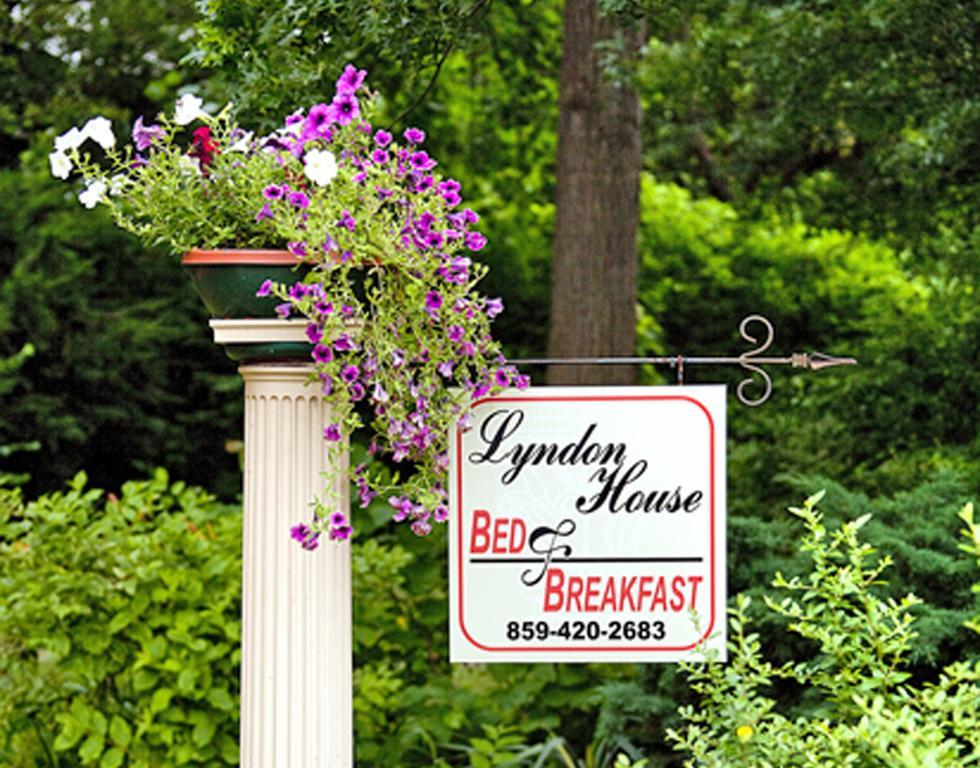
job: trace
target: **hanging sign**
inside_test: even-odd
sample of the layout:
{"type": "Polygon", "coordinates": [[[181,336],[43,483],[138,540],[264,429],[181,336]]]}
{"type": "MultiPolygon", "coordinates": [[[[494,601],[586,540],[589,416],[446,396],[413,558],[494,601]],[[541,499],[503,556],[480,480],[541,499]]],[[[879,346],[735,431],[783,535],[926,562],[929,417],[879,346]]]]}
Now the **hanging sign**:
{"type": "Polygon", "coordinates": [[[713,648],[725,659],[725,388],[714,385],[675,387],[534,388],[477,401],[468,429],[457,429],[450,441],[450,659],[459,662],[611,661],[652,662],[699,658],[691,653],[698,648],[713,648]]]}

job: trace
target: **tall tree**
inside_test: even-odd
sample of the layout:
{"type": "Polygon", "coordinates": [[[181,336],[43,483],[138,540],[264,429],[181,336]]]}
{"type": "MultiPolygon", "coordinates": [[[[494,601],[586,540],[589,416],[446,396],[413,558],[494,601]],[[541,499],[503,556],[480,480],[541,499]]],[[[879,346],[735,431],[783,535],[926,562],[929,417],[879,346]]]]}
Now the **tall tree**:
{"type": "MultiPolygon", "coordinates": [[[[555,235],[552,273],[551,314],[548,351],[551,357],[592,356],[633,353],[635,347],[636,243],[641,155],[640,107],[636,93],[624,80],[606,77],[600,46],[619,40],[621,54],[627,56],[640,50],[642,28],[635,24],[625,28],[612,17],[600,15],[596,0],[567,0],[564,13],[564,38],[559,80],[560,93],[555,235]]],[[[632,383],[635,373],[630,367],[554,366],[549,372],[550,384],[632,383]]]]}

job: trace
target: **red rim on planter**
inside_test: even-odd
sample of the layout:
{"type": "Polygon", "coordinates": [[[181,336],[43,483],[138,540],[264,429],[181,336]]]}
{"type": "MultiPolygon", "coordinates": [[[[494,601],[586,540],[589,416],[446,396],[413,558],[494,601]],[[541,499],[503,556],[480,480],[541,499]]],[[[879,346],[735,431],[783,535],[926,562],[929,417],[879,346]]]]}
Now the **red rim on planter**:
{"type": "Polygon", "coordinates": [[[182,260],[182,266],[190,276],[196,290],[213,318],[222,319],[270,318],[275,316],[274,308],[280,302],[274,297],[256,297],[256,291],[266,279],[284,283],[300,281],[309,269],[297,257],[285,250],[195,250],[187,252],[182,260]]]}

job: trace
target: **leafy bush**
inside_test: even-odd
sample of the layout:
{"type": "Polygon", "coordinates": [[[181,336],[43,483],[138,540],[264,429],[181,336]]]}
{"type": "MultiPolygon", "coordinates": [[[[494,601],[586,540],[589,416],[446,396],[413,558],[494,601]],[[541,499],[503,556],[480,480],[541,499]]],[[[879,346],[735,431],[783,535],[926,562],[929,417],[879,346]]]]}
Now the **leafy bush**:
{"type": "Polygon", "coordinates": [[[815,507],[823,494],[808,499],[803,508],[791,510],[807,527],[799,549],[809,555],[811,566],[806,574],[789,578],[777,573],[772,585],[779,593],[765,598],[767,609],[787,622],[786,628],[815,646],[818,653],[803,661],[773,664],[761,651],[759,635],[749,630],[748,597],[740,596],[731,614],[731,661],[726,665],[686,665],[694,689],[701,695],[699,704],[680,710],[686,726],[668,734],[678,748],[694,756],[687,765],[734,766],[962,766],[976,763],[980,756],[980,662],[960,660],[945,667],[934,682],[914,684],[905,666],[916,635],[912,611],[920,600],[911,594],[897,599],[875,593],[891,557],[874,558],[874,548],[858,536],[869,515],[829,530],[815,507]],[[799,702],[816,696],[818,703],[795,707],[777,704],[771,694],[775,685],[788,682],[798,687],[799,702]]]}
{"type": "Polygon", "coordinates": [[[19,492],[4,492],[0,506],[0,639],[0,763],[13,767],[43,765],[153,766],[237,764],[240,555],[240,516],[200,490],[172,482],[161,469],[150,480],[124,484],[119,498],[86,488],[86,475],[77,474],[66,493],[55,493],[24,506],[19,492]]]}

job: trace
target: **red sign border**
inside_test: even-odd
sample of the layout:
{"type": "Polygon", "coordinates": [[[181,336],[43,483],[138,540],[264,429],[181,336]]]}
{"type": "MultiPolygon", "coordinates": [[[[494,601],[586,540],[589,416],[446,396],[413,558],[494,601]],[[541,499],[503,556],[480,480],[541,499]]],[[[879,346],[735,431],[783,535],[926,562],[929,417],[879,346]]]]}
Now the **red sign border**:
{"type": "Polygon", "coordinates": [[[463,606],[463,572],[464,550],[462,517],[463,513],[462,429],[456,428],[456,474],[457,508],[456,512],[458,585],[457,605],[459,625],[463,635],[475,647],[486,652],[547,652],[570,653],[593,652],[672,652],[693,650],[712,633],[716,619],[717,578],[716,565],[716,436],[714,419],[703,403],[688,395],[564,395],[546,396],[533,395],[525,397],[488,397],[472,402],[471,409],[485,402],[499,403],[516,402],[592,402],[657,401],[670,400],[691,402],[705,414],[709,425],[710,501],[709,523],[710,547],[710,620],[704,633],[692,644],[680,646],[639,646],[633,645],[624,647],[591,645],[583,646],[487,646],[474,639],[465,625],[463,606]]]}

